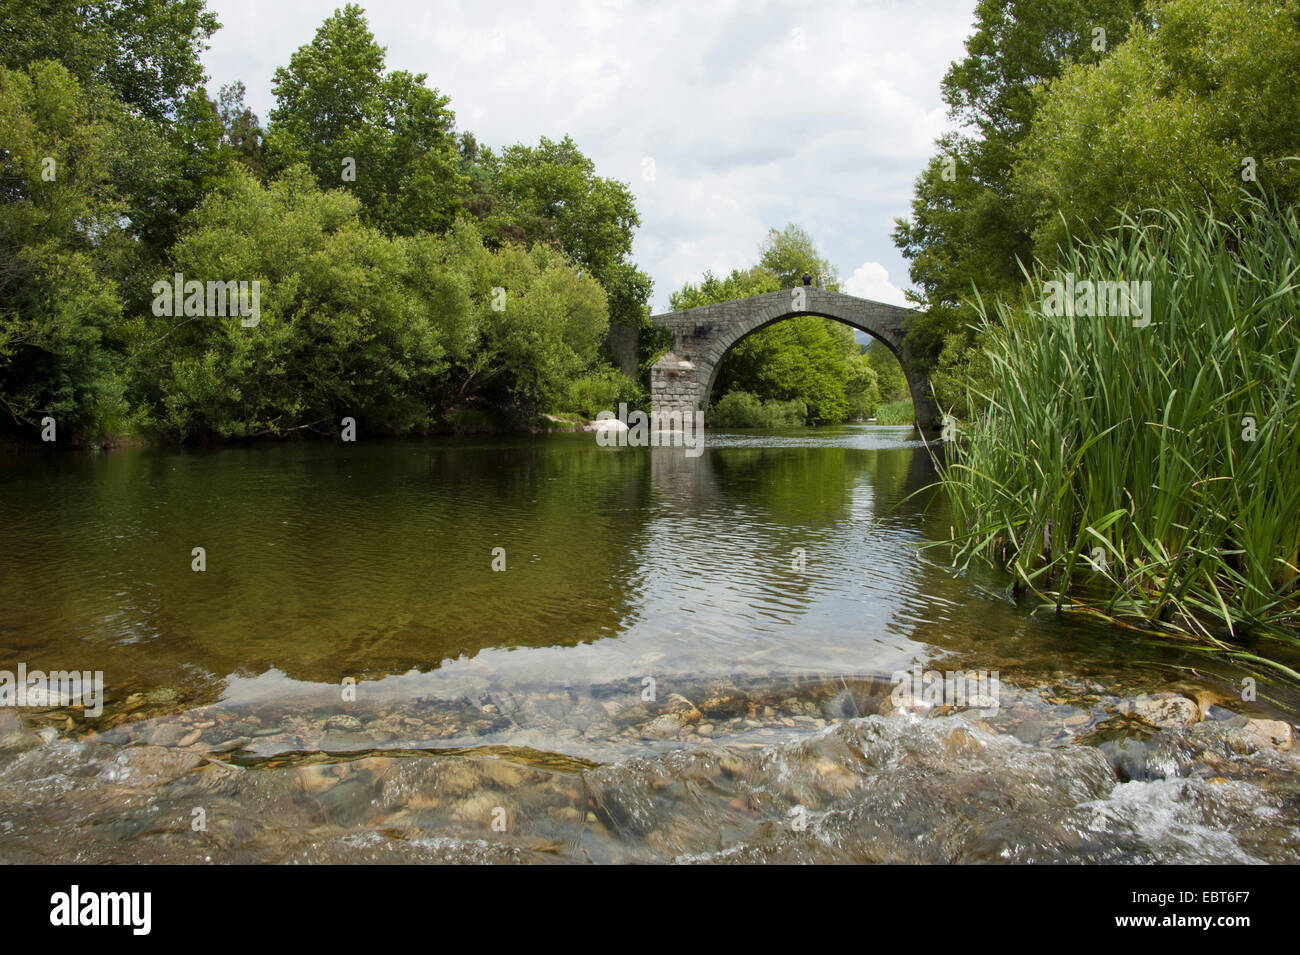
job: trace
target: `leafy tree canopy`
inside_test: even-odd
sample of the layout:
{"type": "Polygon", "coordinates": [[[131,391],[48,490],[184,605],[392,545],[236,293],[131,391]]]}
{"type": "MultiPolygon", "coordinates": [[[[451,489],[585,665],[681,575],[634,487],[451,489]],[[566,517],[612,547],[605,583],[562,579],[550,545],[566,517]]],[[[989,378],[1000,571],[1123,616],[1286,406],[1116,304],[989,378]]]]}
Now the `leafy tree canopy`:
{"type": "Polygon", "coordinates": [[[62,63],[82,85],[104,83],[124,102],[152,120],[163,120],[173,116],[186,96],[201,85],[205,75],[198,58],[219,26],[216,15],[206,10],[203,0],[0,0],[0,63],[14,69],[45,58],[62,63]]]}
{"type": "Polygon", "coordinates": [[[948,334],[964,327],[976,317],[967,301],[976,286],[987,296],[1009,293],[1022,281],[1021,263],[1032,259],[1032,219],[1016,200],[1011,179],[1012,166],[1039,106],[1034,91],[1074,63],[1096,63],[1127,36],[1142,0],[981,0],[976,7],[974,29],[966,44],[966,57],[953,63],[942,81],[943,98],[964,129],[939,139],[939,151],[916,182],[910,219],[897,219],[893,241],[910,263],[910,276],[920,293],[912,296],[925,310],[909,323],[905,346],[908,359],[925,368],[933,364],[948,334]]]}
{"type": "Polygon", "coordinates": [[[1158,5],[1158,28],[1140,27],[1101,63],[1076,65],[1038,93],[1038,116],[1024,144],[1013,185],[1033,224],[1037,255],[1051,261],[1070,235],[1093,236],[1119,223],[1122,211],[1165,205],[1170,194],[1180,193],[1224,214],[1252,193],[1264,193],[1286,206],[1300,198],[1300,9],[1260,0],[1174,0],[1158,5]]]}
{"type": "Polygon", "coordinates": [[[454,118],[446,97],[424,85],[426,75],[400,71],[384,72],[386,53],[371,34],[360,6],[349,4],[321,23],[312,42],[293,52],[288,66],[275,70],[272,88],[278,104],[271,111],[266,140],[267,168],[274,174],[300,162],[307,165],[322,188],[346,187],[358,195],[366,222],[399,235],[447,229],[453,220],[465,189],[454,132],[454,118]]]}

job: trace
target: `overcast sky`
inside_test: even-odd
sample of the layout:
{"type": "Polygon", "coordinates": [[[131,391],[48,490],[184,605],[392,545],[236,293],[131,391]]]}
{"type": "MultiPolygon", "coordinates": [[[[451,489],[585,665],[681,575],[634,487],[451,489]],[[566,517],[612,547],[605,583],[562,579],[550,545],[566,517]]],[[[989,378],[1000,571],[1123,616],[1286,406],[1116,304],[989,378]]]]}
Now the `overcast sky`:
{"type": "MultiPolygon", "coordinates": [[[[720,274],[753,264],[767,229],[795,222],[807,230],[853,294],[904,305],[907,266],[890,239],[894,218],[908,213],[913,181],[931,155],[935,138],[950,126],[938,87],[949,62],[960,56],[972,22],[974,0],[763,2],[596,0],[549,2],[371,0],[363,3],[371,30],[387,51],[387,68],[428,73],[427,84],[449,96],[458,124],[492,147],[571,135],[602,176],[623,180],[633,189],[641,219],[633,260],[655,280],[652,311],[666,310],[669,293],[711,269],[720,274]]],[[[247,103],[266,122],[272,76],[341,1],[208,0],[223,25],[204,57],[211,92],[238,78],[248,89],[247,103]]]]}

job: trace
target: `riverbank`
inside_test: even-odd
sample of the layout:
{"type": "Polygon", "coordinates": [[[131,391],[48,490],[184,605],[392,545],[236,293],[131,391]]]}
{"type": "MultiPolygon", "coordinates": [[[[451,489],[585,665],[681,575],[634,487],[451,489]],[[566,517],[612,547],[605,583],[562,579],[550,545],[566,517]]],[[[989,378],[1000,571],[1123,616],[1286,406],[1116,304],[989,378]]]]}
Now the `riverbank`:
{"type": "MultiPolygon", "coordinates": [[[[164,436],[124,433],[92,437],[76,436],[48,441],[35,440],[24,443],[0,440],[0,454],[70,451],[92,453],[112,451],[177,448],[181,447],[211,449],[257,445],[339,440],[346,426],[341,423],[338,431],[330,432],[320,427],[277,434],[224,438],[209,436],[182,443],[169,440],[164,436]]],[[[449,416],[435,428],[403,433],[381,433],[367,437],[386,439],[417,439],[431,437],[460,437],[486,435],[502,436],[595,430],[595,421],[576,413],[538,414],[530,417],[509,413],[494,414],[470,409],[464,409],[449,416]]]]}

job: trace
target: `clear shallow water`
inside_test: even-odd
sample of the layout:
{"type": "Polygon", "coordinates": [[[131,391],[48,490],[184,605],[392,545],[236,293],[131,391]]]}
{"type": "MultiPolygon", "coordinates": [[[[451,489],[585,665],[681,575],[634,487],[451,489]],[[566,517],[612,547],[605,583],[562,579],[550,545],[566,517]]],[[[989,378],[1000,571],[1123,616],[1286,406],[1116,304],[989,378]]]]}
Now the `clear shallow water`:
{"type": "MultiPolygon", "coordinates": [[[[853,427],[710,436],[704,456],[687,459],[680,449],[601,449],[590,433],[517,438],[285,445],[205,451],[13,456],[0,460],[0,668],[103,670],[107,686],[106,714],[90,721],[73,709],[24,712],[25,727],[57,729],[56,743],[20,751],[0,776],[12,812],[38,811],[37,791],[58,792],[61,778],[112,779],[111,767],[160,747],[186,769],[141,788],[141,800],[156,807],[195,798],[186,788],[220,773],[237,774],[245,817],[276,813],[272,779],[301,781],[322,760],[352,787],[332,797],[370,834],[377,824],[349,802],[371,792],[347,775],[358,760],[398,751],[439,760],[503,756],[591,796],[591,772],[631,772],[628,762],[692,746],[791,747],[834,722],[881,712],[890,673],[919,663],[999,671],[1012,707],[976,728],[1042,748],[1065,747],[1097,726],[1117,698],[1168,688],[1230,700],[1240,675],[1204,658],[1105,628],[1035,615],[1006,601],[996,574],[958,576],[916,545],[947,530],[943,506],[922,509],[933,474],[927,453],[906,428],[853,427]],[[654,722],[673,693],[702,710],[686,723],[654,722]],[[206,548],[206,572],[191,570],[193,547],[206,548]],[[494,548],[504,548],[505,571],[493,571],[494,548]],[[356,680],[356,700],[342,698],[347,679],[356,680]]],[[[411,798],[458,804],[425,840],[478,838],[481,788],[443,795],[433,769],[411,798]]],[[[1268,715],[1294,713],[1295,697],[1265,685],[1268,715]]],[[[660,851],[596,840],[592,858],[660,851]]],[[[103,846],[104,857],[146,851],[129,835],[103,846]]],[[[664,857],[721,850],[685,842],[664,857]]],[[[1020,772],[1009,754],[995,768],[1004,777],[1020,772]]],[[[45,808],[70,824],[80,820],[69,807],[45,808]]],[[[596,829],[619,828],[592,806],[596,829]]],[[[22,851],[12,827],[0,850],[22,851]]],[[[159,859],[180,850],[164,838],[159,859]]],[[[574,821],[582,845],[586,809],[574,821]]]]}

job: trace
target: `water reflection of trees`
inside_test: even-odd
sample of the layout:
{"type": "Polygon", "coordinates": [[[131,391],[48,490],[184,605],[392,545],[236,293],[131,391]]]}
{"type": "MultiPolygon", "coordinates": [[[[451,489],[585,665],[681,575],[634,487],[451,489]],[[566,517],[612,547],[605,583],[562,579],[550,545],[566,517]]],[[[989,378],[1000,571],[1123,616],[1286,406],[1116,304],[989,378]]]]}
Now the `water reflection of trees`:
{"type": "MultiPolygon", "coordinates": [[[[374,675],[428,667],[490,647],[569,645],[619,634],[635,604],[639,544],[650,478],[644,457],[602,451],[586,435],[567,439],[465,442],[413,442],[230,449],[217,452],[122,454],[56,478],[53,494],[79,502],[74,508],[43,507],[49,518],[23,538],[11,537],[4,557],[8,618],[41,629],[41,644],[54,662],[104,668],[110,684],[123,672],[175,681],[180,673],[257,673],[273,666],[298,679],[335,682],[343,675],[374,675]],[[190,552],[197,545],[207,549],[207,572],[192,572],[190,552]],[[491,571],[493,547],[505,548],[506,572],[491,571]],[[40,600],[24,597],[24,586],[40,581],[40,600]]],[[[28,507],[41,507],[41,487],[19,485],[28,507]]]]}
{"type": "Polygon", "coordinates": [[[806,645],[811,655],[820,657],[827,642],[852,646],[859,631],[865,645],[906,629],[908,621],[890,622],[914,606],[923,573],[914,556],[922,501],[908,496],[932,482],[933,471],[924,447],[898,446],[881,448],[713,445],[703,457],[692,459],[672,449],[656,450],[652,465],[653,535],[646,548],[652,564],[666,567],[665,576],[689,577],[696,592],[688,597],[733,610],[732,627],[751,620],[757,627],[786,627],[785,636],[770,634],[755,643],[776,641],[790,647],[806,645]],[[865,601],[872,603],[872,620],[858,618],[865,601]]]}
{"type": "MultiPolygon", "coordinates": [[[[949,638],[954,613],[970,614],[969,585],[913,560],[910,549],[920,537],[941,535],[948,524],[941,508],[922,513],[923,497],[906,498],[933,479],[927,454],[920,447],[710,447],[702,457],[688,458],[681,449],[600,449],[588,435],[537,438],[256,447],[202,452],[120,454],[39,471],[40,480],[6,479],[6,504],[41,516],[15,524],[0,560],[0,624],[15,635],[9,646],[31,662],[104,669],[110,684],[197,681],[276,667],[295,679],[335,682],[344,675],[374,676],[430,667],[492,647],[568,646],[626,632],[645,613],[676,613],[684,579],[770,609],[769,626],[840,612],[824,602],[829,591],[871,570],[886,623],[845,618],[842,631],[936,643],[949,638]],[[209,568],[201,575],[189,569],[193,546],[206,547],[209,568]],[[815,573],[797,573],[791,565],[795,548],[806,549],[815,573]],[[491,548],[505,547],[507,572],[491,572],[491,548]]],[[[693,619],[706,628],[714,618],[706,611],[693,619]]]]}
{"type": "Polygon", "coordinates": [[[655,498],[684,508],[713,507],[720,498],[759,514],[769,522],[807,526],[853,519],[853,491],[865,483],[871,484],[877,518],[891,511],[909,517],[923,510],[922,499],[904,500],[934,481],[934,470],[924,449],[909,446],[867,449],[844,447],[775,447],[714,447],[698,458],[687,457],[678,449],[654,449],[652,463],[652,481],[655,498]]]}

